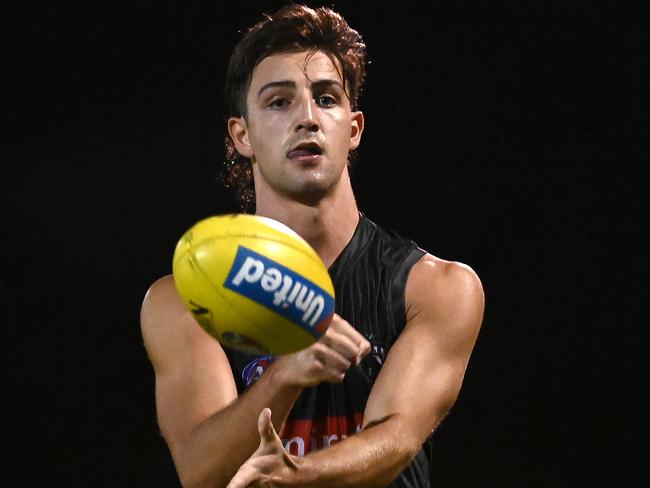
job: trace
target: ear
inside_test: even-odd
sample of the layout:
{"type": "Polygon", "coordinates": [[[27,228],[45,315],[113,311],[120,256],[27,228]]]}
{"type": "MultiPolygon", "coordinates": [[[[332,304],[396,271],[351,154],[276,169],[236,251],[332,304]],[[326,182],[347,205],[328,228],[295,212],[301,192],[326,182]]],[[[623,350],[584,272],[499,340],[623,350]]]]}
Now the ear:
{"type": "Polygon", "coordinates": [[[241,117],[232,117],[228,119],[228,131],[232,139],[239,154],[249,159],[254,156],[254,152],[250,143],[248,133],[247,123],[244,117],[240,116],[241,117]]]}
{"type": "Polygon", "coordinates": [[[350,145],[350,149],[356,149],[359,145],[361,140],[361,136],[364,128],[364,115],[360,110],[355,112],[351,112],[351,126],[350,145]]]}

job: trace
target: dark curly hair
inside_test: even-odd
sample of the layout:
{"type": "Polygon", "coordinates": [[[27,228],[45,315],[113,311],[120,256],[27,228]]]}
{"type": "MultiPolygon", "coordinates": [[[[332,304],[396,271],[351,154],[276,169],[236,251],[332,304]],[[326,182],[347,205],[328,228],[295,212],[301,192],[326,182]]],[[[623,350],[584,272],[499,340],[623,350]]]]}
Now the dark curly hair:
{"type": "MultiPolygon", "coordinates": [[[[277,53],[307,51],[315,52],[319,50],[336,59],[342,68],[342,78],[346,94],[349,98],[352,110],[356,110],[358,99],[365,76],[366,54],[366,47],[359,33],[350,27],[342,16],[330,9],[324,7],[313,9],[303,5],[290,4],[282,8],[272,15],[265,15],[264,19],[250,28],[235,47],[231,56],[226,77],[225,95],[228,112],[228,117],[247,117],[246,97],[251,82],[253,70],[264,58],[277,53]]],[[[226,133],[225,143],[226,155],[224,170],[222,176],[226,186],[234,189],[243,211],[252,213],[255,209],[255,194],[251,161],[238,153],[230,136],[226,133]]]]}

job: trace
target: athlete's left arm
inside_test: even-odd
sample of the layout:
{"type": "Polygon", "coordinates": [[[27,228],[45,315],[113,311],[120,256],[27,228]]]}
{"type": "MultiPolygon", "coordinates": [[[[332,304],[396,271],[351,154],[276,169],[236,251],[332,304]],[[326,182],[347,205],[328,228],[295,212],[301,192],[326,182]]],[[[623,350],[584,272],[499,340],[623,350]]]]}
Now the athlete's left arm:
{"type": "Polygon", "coordinates": [[[407,325],[392,347],[371,392],[364,415],[364,425],[362,431],[326,449],[315,452],[303,458],[287,458],[275,433],[265,427],[264,418],[260,419],[261,446],[257,453],[244,466],[228,487],[261,486],[272,479],[276,486],[337,487],[367,487],[386,486],[411,462],[423,443],[448,412],[457,398],[468,362],[482,322],[484,299],[481,283],[475,273],[465,265],[444,261],[426,254],[411,270],[406,289],[407,325]]]}

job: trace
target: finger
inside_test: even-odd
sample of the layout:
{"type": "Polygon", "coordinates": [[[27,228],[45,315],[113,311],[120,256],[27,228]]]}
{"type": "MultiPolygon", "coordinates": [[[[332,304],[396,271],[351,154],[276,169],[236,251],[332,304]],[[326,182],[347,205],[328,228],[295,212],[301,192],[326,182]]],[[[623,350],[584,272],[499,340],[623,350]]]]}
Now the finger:
{"type": "Polygon", "coordinates": [[[273,442],[278,438],[272,423],[272,411],[268,408],[264,408],[261,412],[258,418],[258,430],[261,440],[261,444],[273,442]]]}
{"type": "MultiPolygon", "coordinates": [[[[355,352],[353,356],[348,356],[351,360],[357,364],[371,351],[371,344],[365,337],[343,318],[337,314],[333,315],[332,323],[328,331],[332,330],[331,334],[337,333],[346,336],[351,342],[351,347],[355,352]]],[[[346,354],[342,351],[343,354],[346,354]]]]}
{"type": "Polygon", "coordinates": [[[323,341],[313,347],[313,354],[316,361],[315,368],[323,368],[323,371],[332,373],[333,370],[338,375],[347,371],[351,365],[356,356],[347,357],[337,351],[331,343],[323,341]]]}
{"type": "Polygon", "coordinates": [[[357,358],[356,364],[359,364],[361,360],[365,357],[371,352],[372,348],[371,344],[370,343],[367,339],[363,338],[362,339],[359,345],[360,352],[357,358]]]}
{"type": "Polygon", "coordinates": [[[333,329],[327,331],[320,339],[321,342],[342,356],[346,361],[353,362],[359,354],[359,348],[357,343],[352,338],[333,329]]]}
{"type": "Polygon", "coordinates": [[[357,343],[365,337],[349,323],[338,314],[334,314],[330,326],[332,328],[336,331],[349,337],[353,342],[357,343]]]}

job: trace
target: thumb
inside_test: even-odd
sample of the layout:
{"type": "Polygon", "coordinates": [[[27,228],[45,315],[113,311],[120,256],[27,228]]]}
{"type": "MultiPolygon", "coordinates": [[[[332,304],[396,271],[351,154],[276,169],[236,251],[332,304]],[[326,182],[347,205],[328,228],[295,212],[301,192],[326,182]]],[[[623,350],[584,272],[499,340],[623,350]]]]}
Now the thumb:
{"type": "Polygon", "coordinates": [[[275,441],[278,437],[273,426],[272,421],[272,411],[268,408],[264,408],[261,412],[258,419],[258,430],[261,440],[261,444],[269,443],[275,441]]]}

